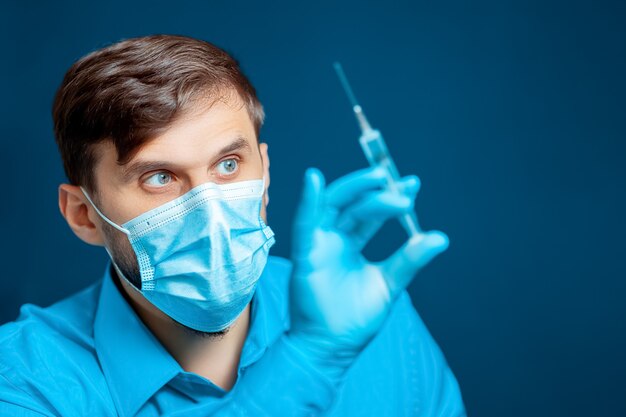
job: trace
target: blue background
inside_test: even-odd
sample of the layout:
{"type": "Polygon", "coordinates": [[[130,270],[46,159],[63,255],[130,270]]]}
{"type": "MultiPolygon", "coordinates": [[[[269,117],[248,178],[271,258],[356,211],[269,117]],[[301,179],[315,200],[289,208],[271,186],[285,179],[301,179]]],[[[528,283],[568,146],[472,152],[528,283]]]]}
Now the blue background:
{"type": "MultiPolygon", "coordinates": [[[[1,146],[2,180],[1,233],[0,323],[14,319],[25,301],[47,306],[100,278],[107,257],[104,250],[87,246],[74,237],[57,210],[57,185],[65,180],[52,132],[50,111],[53,95],[68,67],[81,56],[118,39],[154,33],[179,33],[209,40],[233,53],[256,86],[268,117],[261,137],[270,144],[272,184],[269,220],[279,239],[272,253],[289,256],[290,224],[306,166],[319,166],[330,180],[366,164],[357,143],[357,127],[330,63],[340,59],[372,123],[382,130],[401,173],[417,173],[424,183],[416,204],[422,227],[443,229],[452,239],[449,250],[420,273],[410,288],[417,309],[442,348],[459,381],[470,416],[626,415],[626,274],[625,270],[626,94],[626,8],[623,1],[437,1],[304,3],[176,2],[100,2],[88,5],[78,1],[35,6],[32,2],[3,3],[0,15],[1,45],[1,146]]],[[[368,255],[380,259],[404,238],[398,225],[390,224],[367,249],[368,255]]]]}

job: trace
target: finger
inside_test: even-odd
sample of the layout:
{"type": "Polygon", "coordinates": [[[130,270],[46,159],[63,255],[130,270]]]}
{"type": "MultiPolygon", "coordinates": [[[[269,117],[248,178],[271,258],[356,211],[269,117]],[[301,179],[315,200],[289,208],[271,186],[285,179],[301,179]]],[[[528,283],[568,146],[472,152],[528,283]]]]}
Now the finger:
{"type": "Polygon", "coordinates": [[[363,249],[376,234],[378,232],[385,222],[383,221],[371,221],[373,222],[362,223],[356,224],[350,234],[354,247],[354,252],[361,252],[363,249]]]}
{"type": "Polygon", "coordinates": [[[398,188],[398,192],[406,194],[415,196],[421,188],[421,182],[420,178],[416,175],[408,175],[401,178],[396,183],[398,188]]]}
{"type": "Polygon", "coordinates": [[[385,175],[384,171],[378,168],[366,168],[351,173],[339,178],[328,185],[326,192],[328,205],[340,209],[353,201],[360,196],[364,192],[385,186],[385,175]]]}
{"type": "Polygon", "coordinates": [[[403,214],[413,206],[413,201],[410,197],[391,191],[380,191],[382,192],[371,193],[345,209],[339,216],[337,222],[337,228],[346,233],[351,233],[356,226],[361,223],[376,223],[383,222],[390,218],[403,214]]]}
{"type": "MultiPolygon", "coordinates": [[[[409,198],[403,198],[398,204],[384,207],[376,207],[377,203],[372,203],[370,207],[366,208],[357,215],[344,218],[343,223],[339,227],[344,233],[353,243],[355,251],[360,252],[389,219],[413,210],[413,205],[409,198]],[[372,214],[368,216],[370,209],[372,214]]],[[[397,199],[398,195],[394,193],[393,197],[397,199]]]]}
{"type": "Polygon", "coordinates": [[[416,273],[433,259],[433,258],[447,249],[449,245],[449,240],[446,234],[440,231],[430,231],[411,238],[404,245],[388,258],[379,265],[383,274],[387,281],[392,298],[401,293],[412,281],[416,273]]]}
{"type": "Polygon", "coordinates": [[[366,236],[359,234],[366,230],[368,235],[373,236],[380,226],[388,219],[405,213],[413,209],[414,201],[420,185],[419,178],[413,175],[402,178],[397,183],[398,191],[373,191],[369,192],[355,203],[348,206],[344,210],[339,216],[337,222],[337,228],[347,234],[358,233],[360,240],[366,236]],[[377,225],[375,228],[367,226],[367,224],[377,225]]]}
{"type": "Polygon", "coordinates": [[[316,168],[310,168],[305,171],[303,189],[301,198],[294,220],[292,246],[294,255],[299,256],[304,255],[309,248],[312,241],[312,234],[320,219],[324,210],[325,203],[324,198],[325,179],[322,173],[316,168]]]}

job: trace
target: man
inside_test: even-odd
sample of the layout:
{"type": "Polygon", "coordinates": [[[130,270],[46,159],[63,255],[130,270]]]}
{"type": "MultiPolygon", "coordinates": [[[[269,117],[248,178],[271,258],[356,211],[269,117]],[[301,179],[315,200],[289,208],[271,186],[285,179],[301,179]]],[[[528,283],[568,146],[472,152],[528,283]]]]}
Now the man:
{"type": "Polygon", "coordinates": [[[359,255],[362,248],[386,220],[410,211],[420,183],[414,175],[402,179],[400,194],[386,190],[383,172],[371,169],[351,173],[326,186],[322,173],[313,168],[306,171],[301,202],[295,218],[292,261],[267,255],[275,239],[265,219],[270,181],[268,146],[258,140],[264,114],[253,88],[230,56],[210,43],[179,36],[151,36],[123,41],[87,55],[69,69],[56,95],[53,111],[56,138],[69,182],[59,187],[59,207],[70,228],[85,243],[106,247],[111,259],[100,282],[46,309],[25,305],[18,320],[0,328],[0,416],[83,416],[378,415],[465,415],[458,386],[441,353],[412,306],[405,289],[417,271],[447,247],[447,238],[442,232],[428,232],[410,240],[388,260],[374,265],[359,255]]]}

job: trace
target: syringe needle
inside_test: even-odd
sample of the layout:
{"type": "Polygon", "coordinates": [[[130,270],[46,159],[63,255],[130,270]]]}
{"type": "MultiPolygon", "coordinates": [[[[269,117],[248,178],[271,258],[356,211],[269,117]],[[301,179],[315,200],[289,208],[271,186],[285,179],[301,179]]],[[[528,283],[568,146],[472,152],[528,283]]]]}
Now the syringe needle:
{"type": "Polygon", "coordinates": [[[372,128],[364,114],[361,107],[358,103],[349,83],[341,65],[339,62],[334,62],[333,65],[342,85],[351,104],[356,117],[361,129],[364,133],[372,130],[372,128]]]}
{"type": "Polygon", "coordinates": [[[352,106],[354,108],[358,106],[359,107],[358,103],[349,83],[341,65],[339,62],[334,62],[333,66],[336,72],[352,106]]]}

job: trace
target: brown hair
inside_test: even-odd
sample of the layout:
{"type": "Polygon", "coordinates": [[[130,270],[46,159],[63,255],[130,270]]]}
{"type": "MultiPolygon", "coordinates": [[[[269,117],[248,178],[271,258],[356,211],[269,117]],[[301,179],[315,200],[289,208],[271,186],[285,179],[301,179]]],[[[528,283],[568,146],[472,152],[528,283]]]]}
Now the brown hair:
{"type": "Polygon", "coordinates": [[[263,109],[250,82],[241,71],[237,61],[221,49],[205,41],[182,36],[166,35],[154,35],[125,40],[88,54],[73,64],[66,74],[55,96],[53,110],[55,137],[69,182],[96,191],[93,170],[96,160],[93,145],[105,140],[112,141],[117,151],[119,165],[128,162],[144,144],[169,126],[198,100],[210,98],[215,102],[224,91],[235,91],[247,109],[258,136],[264,119],[263,109]]]}

